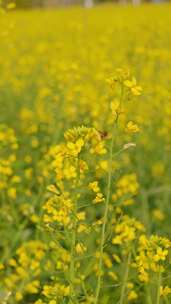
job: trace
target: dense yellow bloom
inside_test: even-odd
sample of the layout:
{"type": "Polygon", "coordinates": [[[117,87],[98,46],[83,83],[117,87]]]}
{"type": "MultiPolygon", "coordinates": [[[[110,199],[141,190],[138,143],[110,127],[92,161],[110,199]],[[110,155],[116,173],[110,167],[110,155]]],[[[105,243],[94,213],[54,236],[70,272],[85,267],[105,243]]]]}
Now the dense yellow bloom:
{"type": "Polygon", "coordinates": [[[0,302],[5,303],[65,304],[72,303],[88,304],[137,303],[170,301],[170,240],[163,236],[170,235],[170,216],[171,110],[170,87],[171,79],[170,4],[156,6],[143,4],[137,7],[105,5],[86,10],[78,6],[68,10],[36,10],[32,12],[16,11],[14,2],[6,4],[0,2],[0,100],[1,117],[0,128],[0,227],[1,231],[0,302]]]}
{"type": "Polygon", "coordinates": [[[114,237],[112,240],[112,243],[117,245],[121,245],[125,243],[130,242],[137,238],[137,235],[136,235],[138,231],[142,231],[144,230],[144,226],[139,222],[133,218],[129,218],[128,216],[124,216],[120,223],[117,223],[114,229],[115,236],[114,237]]]}
{"type": "Polygon", "coordinates": [[[131,198],[134,196],[138,193],[139,185],[138,183],[136,174],[132,173],[132,174],[125,175],[118,180],[116,184],[116,190],[115,194],[113,194],[112,198],[114,201],[121,198],[123,196],[126,198],[130,199],[131,196],[131,198]]]}
{"type": "Polygon", "coordinates": [[[155,273],[162,272],[166,271],[165,270],[163,266],[164,265],[163,263],[167,260],[169,251],[167,250],[170,248],[171,244],[169,240],[168,239],[157,236],[153,236],[153,235],[149,238],[144,235],[141,235],[139,239],[139,247],[138,249],[139,253],[136,257],[136,266],[138,270],[139,274],[139,277],[140,281],[144,282],[148,282],[150,278],[151,271],[155,273]]]}

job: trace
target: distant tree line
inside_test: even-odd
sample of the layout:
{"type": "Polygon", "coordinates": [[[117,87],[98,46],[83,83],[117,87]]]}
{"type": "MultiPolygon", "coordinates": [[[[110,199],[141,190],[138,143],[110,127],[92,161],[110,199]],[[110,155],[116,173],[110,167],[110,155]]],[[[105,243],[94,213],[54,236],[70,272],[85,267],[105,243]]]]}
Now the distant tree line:
{"type": "Polygon", "coordinates": [[[25,8],[40,7],[44,6],[44,0],[5,0],[4,2],[3,0],[3,5],[5,6],[9,3],[14,2],[16,4],[16,8],[25,8]]]}
{"type": "MultiPolygon", "coordinates": [[[[101,3],[110,1],[111,3],[111,0],[4,0],[3,2],[5,6],[9,3],[11,2],[15,2],[17,8],[24,8],[22,9],[38,7],[41,8],[50,6],[54,6],[72,4],[78,3],[83,4],[85,4],[85,6],[92,6],[94,2],[97,3],[101,3]],[[91,5],[86,5],[86,3],[88,3],[91,5]]],[[[166,0],[113,0],[113,2],[118,3],[116,2],[124,3],[128,3],[139,4],[142,2],[162,2],[166,0]]],[[[171,0],[167,0],[165,1],[169,1],[171,0]]]]}

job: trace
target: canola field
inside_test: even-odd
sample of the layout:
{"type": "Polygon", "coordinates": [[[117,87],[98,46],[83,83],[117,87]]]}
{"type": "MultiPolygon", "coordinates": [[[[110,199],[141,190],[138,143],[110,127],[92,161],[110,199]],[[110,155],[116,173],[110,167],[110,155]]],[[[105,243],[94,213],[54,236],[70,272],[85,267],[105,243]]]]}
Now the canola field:
{"type": "Polygon", "coordinates": [[[74,7],[66,9],[25,11],[0,11],[0,304],[125,304],[129,303],[146,304],[167,304],[171,303],[171,158],[171,35],[170,13],[171,8],[170,4],[156,5],[145,4],[139,7],[108,5],[104,5],[89,9],[74,7]]]}

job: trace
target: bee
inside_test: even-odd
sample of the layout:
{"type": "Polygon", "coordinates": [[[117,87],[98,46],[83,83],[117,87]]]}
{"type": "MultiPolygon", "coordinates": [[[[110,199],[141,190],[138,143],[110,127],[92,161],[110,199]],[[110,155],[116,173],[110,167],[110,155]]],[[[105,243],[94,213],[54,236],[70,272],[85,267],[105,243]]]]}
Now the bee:
{"type": "Polygon", "coordinates": [[[98,131],[101,139],[102,139],[102,140],[107,138],[108,134],[108,132],[106,131],[98,131]]]}

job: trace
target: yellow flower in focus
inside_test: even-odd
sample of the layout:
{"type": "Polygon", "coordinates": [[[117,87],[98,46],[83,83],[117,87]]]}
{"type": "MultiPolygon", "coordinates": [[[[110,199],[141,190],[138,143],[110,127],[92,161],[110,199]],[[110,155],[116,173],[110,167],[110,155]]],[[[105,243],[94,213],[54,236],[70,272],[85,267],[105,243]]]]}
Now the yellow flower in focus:
{"type": "Polygon", "coordinates": [[[132,291],[129,291],[128,296],[128,301],[132,301],[137,300],[138,296],[138,295],[134,290],[130,290],[132,291]]]}
{"type": "Polygon", "coordinates": [[[112,101],[110,105],[111,111],[112,109],[112,114],[114,117],[115,119],[117,115],[119,110],[120,104],[119,100],[115,99],[117,100],[112,101]]]}
{"type": "Polygon", "coordinates": [[[76,143],[69,142],[67,143],[67,147],[69,151],[70,155],[77,157],[79,153],[80,153],[83,146],[84,146],[84,143],[83,138],[82,140],[81,138],[77,140],[76,143]]]}
{"type": "Polygon", "coordinates": [[[118,278],[117,274],[113,271],[109,271],[108,274],[112,279],[112,280],[117,281],[118,279],[118,278]]]}
{"type": "Polygon", "coordinates": [[[46,304],[40,299],[35,302],[33,303],[36,304],[46,304]]]}
{"type": "Polygon", "coordinates": [[[105,197],[104,199],[103,194],[99,192],[98,194],[97,192],[95,199],[94,198],[93,203],[96,203],[94,204],[100,203],[105,201],[105,197]]]}
{"type": "Polygon", "coordinates": [[[89,188],[96,193],[100,191],[100,189],[98,185],[98,181],[94,181],[94,182],[89,183],[89,188]]]}
{"type": "Polygon", "coordinates": [[[167,297],[170,293],[171,295],[171,288],[169,286],[165,286],[164,288],[164,286],[160,286],[160,295],[164,297],[167,297]]]}
{"type": "Polygon", "coordinates": [[[17,302],[22,300],[23,299],[23,295],[19,292],[17,292],[16,291],[15,298],[17,302]]]}
{"type": "Polygon", "coordinates": [[[124,85],[129,89],[132,94],[133,95],[137,96],[141,95],[142,91],[142,87],[137,85],[137,82],[135,78],[134,77],[130,80],[128,79],[124,81],[124,85]]]}
{"type": "Polygon", "coordinates": [[[82,244],[84,243],[77,243],[75,247],[75,249],[76,253],[81,255],[85,253],[86,251],[86,247],[82,244]]]}
{"type": "Polygon", "coordinates": [[[140,130],[137,124],[136,124],[131,121],[129,121],[126,126],[125,131],[128,133],[136,133],[140,131],[140,130]]]}
{"type": "Polygon", "coordinates": [[[48,304],[58,304],[56,300],[50,300],[48,304]]]}

